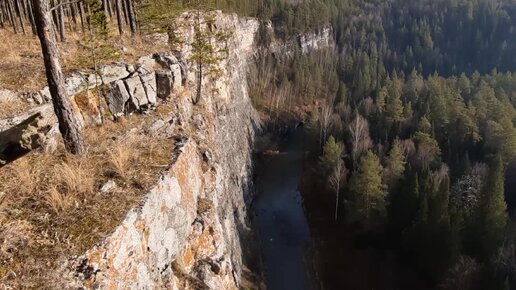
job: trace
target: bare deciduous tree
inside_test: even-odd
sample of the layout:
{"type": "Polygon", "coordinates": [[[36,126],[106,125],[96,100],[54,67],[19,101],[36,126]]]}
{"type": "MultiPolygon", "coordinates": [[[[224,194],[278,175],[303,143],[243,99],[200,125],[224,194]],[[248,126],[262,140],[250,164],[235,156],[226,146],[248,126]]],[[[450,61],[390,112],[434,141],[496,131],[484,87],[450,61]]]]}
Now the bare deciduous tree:
{"type": "Polygon", "coordinates": [[[323,145],[326,140],[328,135],[328,131],[331,124],[333,112],[332,102],[328,101],[325,105],[321,107],[319,114],[318,122],[319,124],[320,138],[320,142],[321,146],[323,145]]]}
{"type": "Polygon", "coordinates": [[[339,196],[340,191],[342,187],[346,185],[347,179],[347,175],[348,171],[341,159],[337,165],[336,165],[331,174],[328,178],[328,181],[329,185],[336,195],[335,212],[335,221],[339,220],[338,219],[339,196]]]}
{"type": "Polygon", "coordinates": [[[352,144],[352,152],[353,166],[355,169],[361,155],[365,152],[372,147],[373,143],[369,135],[369,126],[368,121],[359,114],[356,114],[355,118],[349,126],[349,130],[351,134],[352,144]]]}

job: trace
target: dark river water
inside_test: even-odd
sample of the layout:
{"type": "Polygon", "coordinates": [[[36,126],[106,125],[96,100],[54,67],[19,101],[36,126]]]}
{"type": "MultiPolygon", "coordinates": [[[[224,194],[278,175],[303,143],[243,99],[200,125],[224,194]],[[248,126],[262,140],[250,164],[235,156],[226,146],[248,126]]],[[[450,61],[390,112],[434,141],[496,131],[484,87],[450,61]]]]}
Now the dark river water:
{"type": "Polygon", "coordinates": [[[268,290],[293,290],[314,289],[311,252],[312,244],[309,226],[303,210],[302,199],[298,186],[302,174],[303,150],[303,130],[296,130],[281,147],[281,153],[277,155],[264,157],[258,165],[256,183],[258,194],[254,204],[255,224],[258,230],[261,241],[262,254],[267,287],[268,290]]]}

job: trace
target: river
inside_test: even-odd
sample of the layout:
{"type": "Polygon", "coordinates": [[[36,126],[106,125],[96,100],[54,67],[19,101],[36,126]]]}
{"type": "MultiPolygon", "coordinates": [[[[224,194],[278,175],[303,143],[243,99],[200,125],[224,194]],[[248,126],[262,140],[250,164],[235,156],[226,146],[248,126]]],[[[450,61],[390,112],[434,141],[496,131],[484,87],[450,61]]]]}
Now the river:
{"type": "Polygon", "coordinates": [[[256,186],[258,194],[254,204],[255,225],[259,232],[267,289],[272,290],[281,290],[290,289],[294,290],[315,289],[315,281],[312,269],[312,241],[309,226],[303,210],[302,198],[298,188],[299,182],[302,175],[304,150],[303,145],[303,129],[298,129],[290,135],[288,139],[280,146],[280,153],[276,155],[263,157],[260,161],[257,169],[256,186]]]}

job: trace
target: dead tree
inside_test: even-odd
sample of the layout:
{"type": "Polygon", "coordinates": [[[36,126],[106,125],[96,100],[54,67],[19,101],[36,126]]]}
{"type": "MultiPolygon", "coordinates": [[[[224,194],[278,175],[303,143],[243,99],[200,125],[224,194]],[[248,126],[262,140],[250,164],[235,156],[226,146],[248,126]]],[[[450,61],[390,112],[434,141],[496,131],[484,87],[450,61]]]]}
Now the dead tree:
{"type": "Polygon", "coordinates": [[[79,120],[75,114],[69,97],[65,88],[64,79],[58,55],[58,49],[56,44],[55,35],[52,31],[53,22],[49,10],[49,5],[48,0],[33,0],[34,15],[38,36],[40,40],[48,84],[52,99],[54,111],[57,116],[59,124],[59,129],[62,135],[66,149],[73,154],[81,155],[85,153],[86,149],[79,120]]]}

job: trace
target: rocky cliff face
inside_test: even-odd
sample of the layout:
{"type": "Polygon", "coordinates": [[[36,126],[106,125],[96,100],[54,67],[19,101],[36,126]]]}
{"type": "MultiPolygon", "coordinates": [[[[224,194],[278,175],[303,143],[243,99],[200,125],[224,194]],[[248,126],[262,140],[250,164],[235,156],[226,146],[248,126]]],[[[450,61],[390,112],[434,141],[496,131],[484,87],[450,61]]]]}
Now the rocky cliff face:
{"type": "Polygon", "coordinates": [[[303,53],[307,53],[311,51],[320,49],[321,48],[328,47],[334,45],[333,35],[332,37],[333,32],[331,26],[327,26],[317,32],[311,33],[304,35],[300,35],[298,38],[299,45],[303,53]]]}
{"type": "MultiPolygon", "coordinates": [[[[249,245],[250,230],[247,225],[247,211],[252,198],[252,149],[255,135],[259,127],[247,90],[247,65],[258,50],[254,39],[259,27],[259,21],[215,12],[198,20],[196,14],[185,13],[178,19],[173,52],[141,57],[135,65],[121,63],[102,67],[99,74],[76,73],[67,79],[67,89],[74,98],[74,104],[85,125],[102,123],[104,118],[116,118],[122,115],[153,110],[162,101],[172,102],[175,107],[174,114],[157,120],[153,127],[166,127],[176,146],[170,165],[157,180],[141,205],[127,213],[123,223],[92,249],[63,266],[63,284],[72,288],[103,289],[237,289],[242,286],[242,278],[244,269],[243,254],[249,245]],[[199,63],[193,46],[197,24],[207,36],[209,43],[217,52],[215,65],[204,65],[204,71],[217,71],[202,74],[200,100],[194,105],[199,89],[199,63]],[[99,90],[83,92],[86,88],[99,90]]],[[[23,115],[0,121],[0,156],[12,146],[25,146],[30,149],[40,145],[48,146],[49,141],[58,136],[55,117],[49,99],[48,89],[44,88],[30,97],[41,105],[23,115]]],[[[318,33],[299,37],[298,44],[304,53],[331,44],[331,28],[318,33]]],[[[281,54],[289,54],[285,46],[278,46],[281,54]]]]}
{"type": "Polygon", "coordinates": [[[224,43],[214,43],[228,48],[228,54],[219,62],[220,74],[216,77],[206,76],[199,104],[193,105],[192,100],[197,91],[195,63],[188,61],[192,56],[193,28],[193,16],[185,13],[178,21],[178,37],[183,40],[177,47],[178,58],[160,55],[148,58],[140,73],[126,76],[107,85],[105,94],[109,109],[115,115],[120,114],[130,106],[151,106],[156,94],[168,95],[169,90],[176,105],[175,115],[170,117],[165,123],[175,134],[174,140],[177,148],[169,169],[164,172],[141,206],[130,211],[121,225],[103,241],[73,262],[68,268],[69,283],[75,287],[119,289],[239,289],[242,269],[242,240],[248,232],[246,224],[247,209],[251,198],[252,145],[257,127],[255,113],[247,93],[246,78],[247,63],[254,51],[254,35],[259,26],[257,21],[219,13],[214,13],[214,23],[202,23],[202,28],[231,33],[224,43]],[[150,99],[149,91],[156,91],[150,99]],[[178,78],[182,80],[181,85],[177,85],[178,78]]]}

